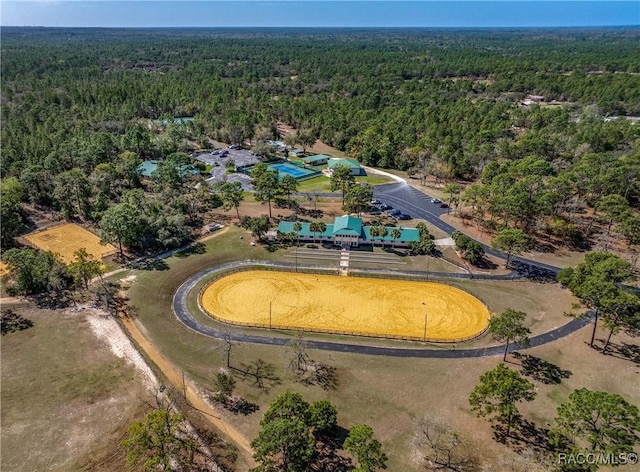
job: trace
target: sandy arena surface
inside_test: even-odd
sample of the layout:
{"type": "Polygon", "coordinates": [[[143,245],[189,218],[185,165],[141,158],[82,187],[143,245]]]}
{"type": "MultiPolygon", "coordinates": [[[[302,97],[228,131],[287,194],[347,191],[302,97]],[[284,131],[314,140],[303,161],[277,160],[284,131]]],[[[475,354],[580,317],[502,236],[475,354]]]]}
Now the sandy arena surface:
{"type": "Polygon", "coordinates": [[[246,271],[228,275],[214,281],[202,293],[201,304],[206,311],[222,321],[255,326],[269,326],[271,313],[271,325],[275,327],[368,335],[422,339],[424,335],[425,312],[427,316],[427,339],[434,341],[453,341],[475,336],[486,329],[490,315],[486,306],[473,296],[459,289],[438,283],[365,278],[266,271],[246,271]]]}
{"type": "Polygon", "coordinates": [[[73,223],[69,223],[28,234],[25,237],[28,241],[44,251],[49,251],[59,254],[64,262],[69,264],[73,259],[73,253],[81,248],[85,248],[88,253],[92,255],[98,260],[108,255],[115,253],[117,248],[110,244],[101,245],[99,237],[79,226],[73,223]]]}

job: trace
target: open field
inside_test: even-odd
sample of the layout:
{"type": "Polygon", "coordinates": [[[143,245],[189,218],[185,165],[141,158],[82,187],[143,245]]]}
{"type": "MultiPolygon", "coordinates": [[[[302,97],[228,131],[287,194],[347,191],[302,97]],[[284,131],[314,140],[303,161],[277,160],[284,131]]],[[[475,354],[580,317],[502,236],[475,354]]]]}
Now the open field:
{"type": "Polygon", "coordinates": [[[64,262],[67,263],[72,261],[74,252],[82,248],[99,260],[103,257],[110,255],[116,252],[116,248],[110,244],[101,245],[99,237],[79,226],[73,223],[69,223],[54,227],[41,231],[36,231],[25,236],[25,239],[40,249],[53,252],[55,254],[59,254],[64,262]]]}
{"type": "MultiPolygon", "coordinates": [[[[493,357],[470,359],[408,359],[346,354],[338,352],[309,351],[314,362],[323,362],[336,368],[337,384],[335,389],[325,390],[320,385],[301,385],[287,368],[291,354],[287,347],[234,344],[230,363],[236,370],[237,394],[260,406],[258,413],[246,416],[238,415],[219,409],[217,413],[250,440],[256,436],[260,428],[261,413],[278,394],[288,390],[300,392],[309,401],[326,399],[337,405],[339,424],[345,427],[360,423],[371,424],[389,457],[389,470],[410,472],[422,470],[412,459],[414,451],[411,442],[415,429],[415,420],[425,415],[445,419],[449,427],[470,438],[474,448],[492,471],[511,470],[501,460],[519,460],[520,456],[510,448],[494,441],[490,425],[469,412],[468,396],[482,373],[496,366],[500,359],[493,357]],[[239,373],[243,366],[262,358],[274,366],[277,381],[262,389],[239,373]]],[[[203,388],[213,389],[211,380],[224,365],[221,342],[194,333],[177,321],[169,308],[174,291],[187,276],[213,264],[239,258],[268,259],[275,255],[237,238],[242,231],[231,227],[228,232],[206,241],[205,252],[167,259],[167,270],[141,272],[128,293],[146,335],[163,354],[203,388]]],[[[522,407],[524,414],[541,428],[552,422],[558,402],[564,401],[572,390],[583,386],[623,394],[631,403],[640,404],[640,392],[637,388],[638,364],[620,357],[603,356],[586,345],[590,335],[590,326],[566,338],[523,352],[551,362],[570,373],[559,385],[534,381],[538,394],[535,401],[522,407]]],[[[492,312],[512,307],[529,313],[528,326],[537,333],[565,323],[562,311],[569,309],[573,299],[556,284],[499,281],[495,282],[462,281],[455,283],[487,302],[492,312]]],[[[509,356],[509,368],[521,370],[520,361],[509,356]]],[[[616,344],[634,343],[631,339],[619,335],[614,337],[616,344]]],[[[249,470],[237,463],[237,471],[249,470]]],[[[618,469],[624,472],[634,470],[627,467],[618,469]]],[[[599,331],[598,338],[604,337],[605,331],[599,331]]]]}
{"type": "Polygon", "coordinates": [[[451,341],[474,337],[487,329],[490,313],[479,300],[459,289],[438,283],[333,276],[325,275],[264,271],[241,271],[219,278],[209,285],[202,294],[201,302],[206,311],[223,321],[245,325],[337,333],[344,332],[358,335],[420,339],[426,338],[432,341],[451,341]]]}
{"type": "MultiPolygon", "coordinates": [[[[450,427],[469,437],[485,463],[496,471],[508,470],[502,459],[517,460],[520,456],[511,449],[494,441],[490,425],[469,412],[468,397],[479,376],[499,362],[497,357],[470,359],[409,359],[347,354],[337,352],[309,351],[314,362],[324,362],[336,368],[337,384],[335,389],[325,390],[320,385],[301,385],[287,368],[291,354],[287,347],[246,344],[234,344],[230,365],[238,370],[260,358],[272,364],[278,380],[263,389],[255,386],[249,378],[237,374],[237,394],[259,405],[260,411],[249,416],[235,415],[221,408],[217,412],[250,440],[256,436],[260,428],[261,413],[279,393],[289,390],[297,391],[310,401],[326,399],[337,405],[339,424],[347,428],[359,423],[371,424],[390,458],[389,469],[411,472],[421,470],[413,460],[412,436],[415,430],[415,420],[425,415],[444,418],[450,427]]],[[[207,241],[200,251],[193,251],[188,256],[172,257],[158,270],[140,271],[128,294],[144,333],[157,348],[192,380],[205,389],[213,389],[212,379],[225,365],[221,342],[192,332],[178,321],[171,311],[171,300],[176,289],[188,276],[212,265],[242,259],[281,259],[284,251],[269,252],[263,247],[250,245],[245,231],[230,226],[228,231],[207,241]]],[[[621,356],[603,356],[586,345],[591,333],[589,326],[570,336],[524,352],[552,363],[572,374],[559,384],[545,384],[535,380],[538,398],[522,408],[525,416],[541,427],[552,422],[558,402],[564,401],[572,390],[583,386],[620,394],[636,405],[640,404],[640,391],[637,386],[640,364],[621,356]]],[[[446,282],[464,289],[483,301],[493,313],[511,308],[528,312],[527,325],[535,335],[568,322],[562,312],[570,310],[575,299],[557,284],[527,282],[466,280],[446,282]]],[[[318,335],[321,339],[398,346],[402,344],[416,347],[413,343],[318,335]]],[[[612,340],[620,346],[637,344],[637,341],[617,334],[612,340]]],[[[496,344],[487,336],[469,345],[481,347],[496,344]]],[[[519,360],[509,357],[509,368],[521,369],[519,360]]],[[[198,320],[216,322],[201,313],[198,320]]],[[[598,330],[598,339],[605,337],[605,330],[598,330]]],[[[237,463],[238,472],[249,469],[237,463]]],[[[622,472],[634,470],[628,468],[617,468],[622,472]]],[[[273,332],[281,337],[285,332],[273,332]]]]}
{"type": "MultiPolygon", "coordinates": [[[[298,192],[318,192],[320,193],[331,192],[330,183],[330,179],[323,175],[322,175],[299,182],[298,192]]],[[[394,182],[391,178],[382,175],[372,174],[373,175],[362,176],[358,176],[355,178],[356,182],[363,183],[367,183],[371,185],[380,185],[394,182]]]]}
{"type": "Polygon", "coordinates": [[[146,407],[144,400],[149,399],[142,379],[133,366],[112,354],[111,349],[93,334],[86,311],[51,311],[28,306],[13,306],[14,310],[34,323],[33,327],[23,331],[10,333],[2,337],[1,397],[2,439],[1,469],[9,471],[35,471],[126,470],[125,453],[118,445],[129,423],[144,414],[146,407]]]}

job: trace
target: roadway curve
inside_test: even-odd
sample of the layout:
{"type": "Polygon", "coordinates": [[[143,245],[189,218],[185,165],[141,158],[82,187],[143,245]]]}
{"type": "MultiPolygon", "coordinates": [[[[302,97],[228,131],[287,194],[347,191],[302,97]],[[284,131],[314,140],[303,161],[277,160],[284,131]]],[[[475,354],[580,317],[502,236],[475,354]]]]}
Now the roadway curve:
{"type": "MultiPolygon", "coordinates": [[[[277,337],[253,335],[241,333],[229,333],[201,323],[192,316],[187,306],[187,299],[194,288],[202,279],[216,272],[235,267],[265,265],[285,267],[290,267],[290,264],[261,261],[242,261],[209,268],[190,277],[179,287],[174,296],[172,307],[177,318],[186,326],[196,332],[212,338],[222,339],[227,335],[234,341],[248,343],[283,346],[288,343],[289,339],[277,337]]],[[[309,348],[339,352],[409,358],[467,358],[502,355],[504,346],[495,346],[483,348],[463,349],[453,349],[449,350],[421,348],[400,348],[373,346],[312,340],[306,342],[309,348]]],[[[532,337],[528,347],[533,347],[548,343],[568,335],[587,325],[590,321],[590,317],[575,319],[564,325],[551,331],[532,337]]],[[[517,344],[509,348],[510,352],[518,349],[517,344]]],[[[312,266],[299,266],[301,268],[315,268],[312,266]]]]}
{"type": "MultiPolygon", "coordinates": [[[[444,221],[440,217],[448,212],[448,209],[442,209],[436,204],[430,202],[432,197],[405,183],[399,183],[387,184],[374,187],[374,196],[407,214],[423,219],[450,235],[457,229],[444,221]]],[[[557,267],[517,256],[512,256],[511,264],[514,269],[523,275],[537,277],[554,277],[561,270],[557,267]]],[[[494,255],[505,260],[507,255],[482,243],[486,253],[494,255]]]]}

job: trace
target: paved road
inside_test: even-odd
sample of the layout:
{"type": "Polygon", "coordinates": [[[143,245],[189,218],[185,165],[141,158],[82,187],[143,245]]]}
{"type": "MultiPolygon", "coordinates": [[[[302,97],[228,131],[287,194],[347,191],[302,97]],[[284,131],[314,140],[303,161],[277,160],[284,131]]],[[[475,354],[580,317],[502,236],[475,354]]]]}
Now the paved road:
{"type": "MultiPolygon", "coordinates": [[[[439,204],[430,203],[432,197],[405,183],[393,183],[374,187],[374,196],[384,202],[414,217],[422,218],[450,235],[457,229],[440,219],[441,215],[446,214],[448,209],[439,208],[439,204]]],[[[545,277],[554,277],[561,268],[516,256],[512,256],[512,267],[519,272],[530,276],[545,277]]],[[[487,245],[483,244],[486,253],[494,255],[506,260],[506,254],[496,250],[487,245]]]]}
{"type": "MultiPolygon", "coordinates": [[[[308,341],[308,347],[315,349],[362,354],[413,358],[464,358],[502,355],[504,346],[495,346],[484,348],[463,349],[403,348],[382,347],[320,341],[308,341]]],[[[424,219],[449,234],[456,230],[439,217],[448,211],[430,202],[432,197],[404,183],[395,183],[375,187],[374,196],[407,214],[424,219]]],[[[207,336],[220,339],[226,335],[223,331],[201,323],[192,316],[187,308],[187,296],[201,279],[219,270],[236,266],[262,264],[279,265],[263,261],[247,261],[227,264],[210,268],[191,277],[179,287],[173,299],[173,310],[179,320],[192,330],[207,336]]],[[[577,318],[556,329],[531,338],[529,348],[548,343],[577,331],[591,322],[591,317],[577,318]]],[[[560,269],[550,265],[520,257],[512,257],[513,265],[517,272],[529,276],[555,276],[560,269]]],[[[274,345],[284,345],[288,343],[287,339],[278,337],[253,335],[241,333],[230,333],[232,340],[240,342],[274,345]]],[[[506,260],[506,255],[483,244],[486,252],[506,260]]],[[[485,278],[498,279],[511,279],[515,274],[504,276],[492,275],[485,278]]],[[[457,278],[469,276],[466,274],[448,274],[457,278]]],[[[509,352],[517,350],[518,345],[510,346],[509,352]]],[[[298,265],[302,268],[307,266],[298,265]]]]}
{"type": "MultiPolygon", "coordinates": [[[[494,346],[485,348],[461,349],[405,348],[399,348],[372,346],[344,343],[337,343],[311,340],[307,342],[308,348],[330,351],[385,356],[412,358],[466,358],[501,355],[504,350],[504,346],[494,346]]],[[[225,332],[210,326],[202,324],[193,317],[187,307],[187,300],[190,293],[201,279],[221,270],[234,267],[258,265],[289,266],[291,264],[274,263],[263,261],[246,261],[226,264],[209,268],[191,277],[178,288],[173,300],[173,310],[178,319],[189,328],[203,335],[219,339],[224,338],[225,332]]],[[[542,345],[571,334],[589,323],[590,319],[586,317],[573,320],[562,326],[549,332],[531,338],[530,347],[542,345]]],[[[239,342],[283,346],[290,341],[285,338],[269,336],[252,335],[239,333],[228,333],[232,340],[239,342]]],[[[511,352],[517,350],[518,346],[512,345],[509,350],[511,352]]],[[[314,266],[298,265],[302,268],[313,268],[314,266]]]]}

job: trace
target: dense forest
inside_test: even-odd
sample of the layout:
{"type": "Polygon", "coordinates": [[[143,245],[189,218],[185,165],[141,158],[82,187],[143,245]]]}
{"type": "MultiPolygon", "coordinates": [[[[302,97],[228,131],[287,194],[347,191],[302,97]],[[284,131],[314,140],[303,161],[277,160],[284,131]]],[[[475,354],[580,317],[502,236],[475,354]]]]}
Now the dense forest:
{"type": "Polygon", "coordinates": [[[3,195],[3,245],[21,230],[20,203],[60,210],[64,216],[99,222],[124,205],[147,223],[128,239],[165,247],[179,244],[210,199],[174,172],[160,172],[152,192],[143,192],[135,170],[142,159],[163,156],[177,166],[184,165],[186,152],[210,145],[209,139],[241,144],[267,129],[277,138],[276,122],[286,123],[343,151],[367,165],[406,170],[412,175],[476,182],[461,196],[484,216],[487,212],[504,224],[515,224],[527,229],[542,215],[555,218],[555,225],[572,237],[572,224],[565,216],[577,207],[622,208],[615,222],[632,237],[639,226],[635,208],[640,194],[640,124],[624,118],[640,114],[640,29],[416,30],[149,29],[145,30],[2,28],[2,52],[2,177],[11,181],[3,195]],[[148,120],[176,116],[195,116],[187,125],[152,126],[148,120]]]}

